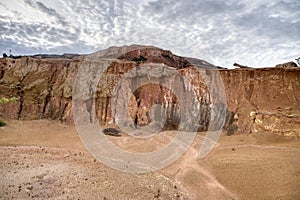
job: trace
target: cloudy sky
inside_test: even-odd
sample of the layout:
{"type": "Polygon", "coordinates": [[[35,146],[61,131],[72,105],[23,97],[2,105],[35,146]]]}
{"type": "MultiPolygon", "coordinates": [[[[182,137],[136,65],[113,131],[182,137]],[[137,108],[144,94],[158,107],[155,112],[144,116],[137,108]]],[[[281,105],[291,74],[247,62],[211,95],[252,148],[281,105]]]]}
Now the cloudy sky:
{"type": "Polygon", "coordinates": [[[119,46],[133,44],[142,44],[155,46],[170,50],[179,55],[200,58],[220,66],[231,67],[234,62],[255,67],[270,66],[287,61],[291,61],[300,56],[300,0],[209,0],[92,0],[0,0],[0,53],[12,51],[12,55],[46,53],[89,53],[112,46],[119,46]]]}

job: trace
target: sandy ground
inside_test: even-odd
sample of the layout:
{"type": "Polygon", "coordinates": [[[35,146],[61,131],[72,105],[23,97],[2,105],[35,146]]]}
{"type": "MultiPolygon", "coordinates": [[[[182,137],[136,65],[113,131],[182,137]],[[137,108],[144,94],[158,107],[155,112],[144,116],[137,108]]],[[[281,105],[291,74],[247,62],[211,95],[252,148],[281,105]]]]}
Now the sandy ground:
{"type": "MultiPolygon", "coordinates": [[[[197,159],[198,154],[204,134],[199,132],[192,146],[181,158],[171,165],[159,171],[142,174],[130,174],[114,170],[96,161],[83,147],[74,127],[66,125],[54,121],[39,120],[35,121],[10,121],[6,127],[0,127],[0,199],[144,199],[251,199],[255,200],[280,199],[300,199],[300,138],[283,137],[270,133],[259,133],[248,135],[221,136],[216,147],[205,159],[197,159]]],[[[152,151],[165,145],[174,136],[174,132],[164,132],[146,140],[133,138],[124,134],[120,137],[108,136],[114,143],[125,149],[135,152],[145,152],[152,151]]]]}

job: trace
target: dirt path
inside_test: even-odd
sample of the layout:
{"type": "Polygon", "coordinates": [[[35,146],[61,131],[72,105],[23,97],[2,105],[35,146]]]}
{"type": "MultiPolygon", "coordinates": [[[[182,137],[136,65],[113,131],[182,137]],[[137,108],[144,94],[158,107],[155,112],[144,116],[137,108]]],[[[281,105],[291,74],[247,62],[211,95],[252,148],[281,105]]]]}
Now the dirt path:
{"type": "MultiPolygon", "coordinates": [[[[0,174],[2,178],[0,182],[0,199],[133,199],[248,199],[300,199],[300,143],[298,138],[285,138],[268,134],[225,136],[221,137],[216,148],[204,159],[198,159],[197,157],[204,134],[199,134],[191,147],[181,158],[171,165],[154,173],[140,174],[133,174],[123,173],[112,169],[96,161],[85,149],[81,143],[74,127],[51,121],[37,120],[39,121],[15,121],[9,122],[7,127],[0,127],[0,174]]],[[[125,149],[136,152],[143,152],[152,151],[168,143],[173,136],[174,132],[164,132],[146,141],[129,137],[125,135],[121,137],[110,137],[114,143],[125,149]]]]}

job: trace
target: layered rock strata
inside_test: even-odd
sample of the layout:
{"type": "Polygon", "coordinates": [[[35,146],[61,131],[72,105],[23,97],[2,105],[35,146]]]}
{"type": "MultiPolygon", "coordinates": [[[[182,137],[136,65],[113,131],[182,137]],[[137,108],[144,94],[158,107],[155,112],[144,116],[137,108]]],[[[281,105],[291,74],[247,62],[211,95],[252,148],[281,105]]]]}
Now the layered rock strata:
{"type": "MultiPolygon", "coordinates": [[[[101,124],[114,124],[120,115],[122,106],[128,110],[128,116],[135,126],[147,126],[154,120],[164,118],[163,129],[178,129],[183,119],[188,120],[190,116],[195,117],[194,127],[201,131],[206,131],[212,124],[212,129],[217,128],[224,124],[224,128],[229,135],[236,133],[250,133],[260,131],[270,131],[285,135],[300,135],[300,69],[295,67],[259,68],[260,69],[244,68],[231,70],[215,68],[205,61],[177,56],[168,51],[152,47],[130,46],[121,49],[122,53],[116,58],[112,57],[119,48],[115,47],[93,54],[99,59],[111,59],[108,66],[101,76],[95,87],[90,104],[94,110],[97,118],[101,124]],[[224,85],[225,104],[220,97],[214,98],[214,94],[222,92],[218,86],[224,85]],[[131,93],[124,96],[126,90],[124,80],[133,88],[138,85],[131,93]],[[134,77],[144,71],[138,78],[127,77],[128,73],[135,73],[134,77]],[[154,104],[160,105],[158,109],[153,109],[154,104]],[[190,105],[184,109],[182,105],[190,105]],[[153,83],[146,80],[155,80],[153,83]],[[222,78],[216,78],[217,74],[222,78]],[[212,107],[217,107],[216,111],[212,107]],[[225,118],[223,122],[221,118],[225,118]]],[[[9,58],[0,58],[0,97],[17,97],[17,104],[11,103],[4,105],[0,105],[0,112],[3,118],[31,120],[40,118],[59,120],[65,122],[72,123],[72,98],[74,83],[80,68],[89,56],[64,57],[60,58],[53,57],[39,58],[25,56],[17,59],[9,58]]]]}

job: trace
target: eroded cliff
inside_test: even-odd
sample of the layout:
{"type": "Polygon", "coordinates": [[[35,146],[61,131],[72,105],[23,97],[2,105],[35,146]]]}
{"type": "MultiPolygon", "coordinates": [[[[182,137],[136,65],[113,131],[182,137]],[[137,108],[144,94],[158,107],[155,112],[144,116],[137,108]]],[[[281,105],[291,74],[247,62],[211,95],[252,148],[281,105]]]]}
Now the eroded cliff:
{"type": "Polygon", "coordinates": [[[228,108],[237,115],[237,123],[239,128],[239,132],[244,133],[248,133],[265,130],[284,135],[300,135],[300,68],[262,68],[258,69],[246,69],[222,70],[221,72],[226,90],[228,108]]]}
{"type": "MultiPolygon", "coordinates": [[[[125,52],[110,64],[97,85],[97,90],[93,96],[95,100],[90,103],[95,109],[96,115],[99,121],[104,124],[115,123],[116,114],[111,103],[124,104],[124,101],[118,101],[118,98],[122,100],[122,85],[118,84],[125,74],[136,69],[144,69],[151,63],[168,67],[169,72],[158,72],[155,68],[149,69],[149,76],[141,77],[140,82],[146,81],[151,74],[166,73],[168,77],[162,80],[166,87],[161,84],[151,84],[143,85],[133,92],[127,104],[130,118],[136,125],[143,126],[151,123],[151,105],[160,104],[166,111],[166,121],[163,128],[170,129],[177,129],[182,114],[179,110],[180,102],[175,92],[167,88],[182,84],[183,91],[192,91],[195,96],[185,96],[195,108],[191,113],[198,112],[199,121],[195,125],[199,131],[207,130],[212,116],[211,105],[224,106],[219,102],[213,102],[211,96],[214,91],[210,91],[202,75],[213,77],[216,71],[221,75],[225,90],[227,102],[227,109],[222,111],[226,112],[226,119],[224,128],[229,135],[236,133],[250,133],[258,131],[271,131],[278,134],[287,135],[300,135],[300,68],[286,67],[251,69],[249,68],[229,70],[225,69],[217,69],[204,61],[176,56],[169,51],[151,47],[139,49],[133,48],[125,52]],[[121,90],[112,98],[117,86],[121,90]],[[200,67],[200,73],[195,69],[195,65],[200,67]],[[173,71],[180,75],[172,75],[173,71]]],[[[0,112],[3,118],[20,119],[29,120],[42,118],[59,120],[72,123],[72,93],[74,81],[85,56],[81,56],[73,58],[41,58],[23,57],[16,59],[3,57],[0,61],[0,97],[18,97],[17,104],[10,103],[6,105],[0,105],[0,112]]]]}

